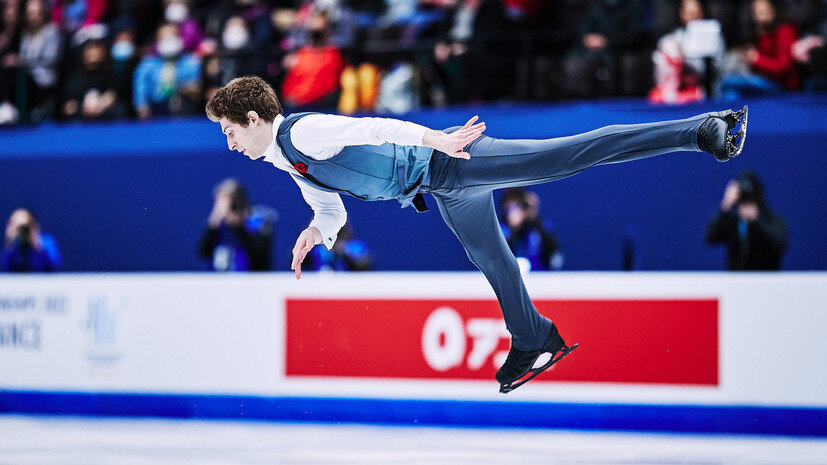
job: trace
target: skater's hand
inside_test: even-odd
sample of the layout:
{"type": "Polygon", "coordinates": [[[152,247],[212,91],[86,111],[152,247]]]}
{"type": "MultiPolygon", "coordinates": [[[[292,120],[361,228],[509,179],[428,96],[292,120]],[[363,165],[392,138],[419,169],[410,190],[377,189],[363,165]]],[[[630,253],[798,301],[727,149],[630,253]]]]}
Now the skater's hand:
{"type": "Polygon", "coordinates": [[[452,157],[470,159],[470,154],[463,150],[470,143],[482,135],[486,128],[484,121],[474,124],[477,120],[479,116],[474,116],[460,129],[452,133],[448,134],[438,131],[428,130],[423,138],[423,145],[440,151],[452,157]]]}
{"type": "Polygon", "coordinates": [[[292,251],[293,259],[291,266],[291,270],[295,272],[296,279],[300,279],[301,275],[301,265],[309,251],[317,244],[322,242],[322,236],[320,231],[315,227],[312,226],[307,228],[300,234],[292,251]]]}

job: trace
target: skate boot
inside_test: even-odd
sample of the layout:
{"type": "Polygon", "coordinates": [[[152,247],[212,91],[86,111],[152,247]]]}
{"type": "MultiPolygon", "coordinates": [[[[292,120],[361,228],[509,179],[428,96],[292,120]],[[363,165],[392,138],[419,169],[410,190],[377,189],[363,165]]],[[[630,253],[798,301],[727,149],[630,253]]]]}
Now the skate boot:
{"type": "Polygon", "coordinates": [[[500,384],[500,392],[505,394],[521,386],[550,367],[575,349],[579,345],[566,346],[555,325],[553,323],[549,334],[542,348],[538,350],[523,351],[512,346],[504,363],[494,376],[500,384]],[[539,357],[545,353],[551,353],[549,361],[539,367],[533,367],[539,357]]]}
{"type": "Polygon", "coordinates": [[[697,140],[698,147],[703,151],[714,155],[718,161],[724,162],[739,155],[742,150],[746,136],[748,109],[746,104],[742,110],[735,112],[728,110],[711,115],[702,123],[698,131],[697,140]],[[740,127],[734,134],[730,132],[740,123],[740,127]]]}

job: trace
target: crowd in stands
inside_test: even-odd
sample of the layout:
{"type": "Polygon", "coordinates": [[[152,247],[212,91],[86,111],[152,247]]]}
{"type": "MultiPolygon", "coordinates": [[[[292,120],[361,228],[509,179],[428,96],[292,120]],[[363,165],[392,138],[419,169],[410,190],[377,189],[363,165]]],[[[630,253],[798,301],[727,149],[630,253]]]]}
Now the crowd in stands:
{"type": "Polygon", "coordinates": [[[813,91],[827,89],[826,0],[235,0],[0,0],[0,124],[35,123],[46,120],[94,120],[199,114],[210,95],[236,75],[260,75],[279,89],[288,110],[308,108],[343,112],[371,111],[401,113],[423,106],[437,106],[496,100],[541,100],[646,94],[653,103],[680,103],[720,95],[733,98],[749,93],[803,90],[813,91]]]}

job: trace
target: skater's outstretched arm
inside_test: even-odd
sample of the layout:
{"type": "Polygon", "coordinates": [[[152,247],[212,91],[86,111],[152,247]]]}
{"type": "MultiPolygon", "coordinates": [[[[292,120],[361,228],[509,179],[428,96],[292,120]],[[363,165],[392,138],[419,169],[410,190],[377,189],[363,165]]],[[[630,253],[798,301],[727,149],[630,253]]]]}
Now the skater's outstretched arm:
{"type": "Polygon", "coordinates": [[[340,151],[343,146],[358,145],[378,145],[386,143],[424,146],[441,151],[453,157],[470,158],[469,154],[463,151],[464,147],[483,133],[485,129],[485,123],[475,123],[479,117],[474,116],[458,131],[448,134],[413,123],[389,118],[357,118],[335,115],[316,114],[306,116],[297,121],[291,130],[291,140],[296,148],[312,158],[325,159],[333,156],[340,151]]]}
{"type": "Polygon", "coordinates": [[[474,116],[460,129],[451,133],[447,134],[441,131],[427,130],[423,138],[422,145],[428,147],[438,150],[452,157],[466,159],[470,159],[470,153],[463,151],[467,145],[482,135],[486,128],[485,122],[475,123],[479,116],[474,116]]]}

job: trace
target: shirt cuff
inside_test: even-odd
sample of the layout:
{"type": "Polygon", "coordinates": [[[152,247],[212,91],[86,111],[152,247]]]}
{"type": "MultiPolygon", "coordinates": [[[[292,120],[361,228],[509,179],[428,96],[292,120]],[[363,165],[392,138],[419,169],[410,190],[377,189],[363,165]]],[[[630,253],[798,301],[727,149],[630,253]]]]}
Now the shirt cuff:
{"type": "Polygon", "coordinates": [[[422,146],[424,135],[428,129],[424,126],[409,122],[404,122],[399,128],[397,133],[398,141],[398,145],[418,146],[422,146]]]}
{"type": "Polygon", "coordinates": [[[337,239],[338,232],[340,228],[334,221],[328,218],[323,218],[315,217],[311,222],[309,226],[317,228],[320,232],[322,236],[322,242],[328,250],[332,250],[333,245],[337,239]]]}

